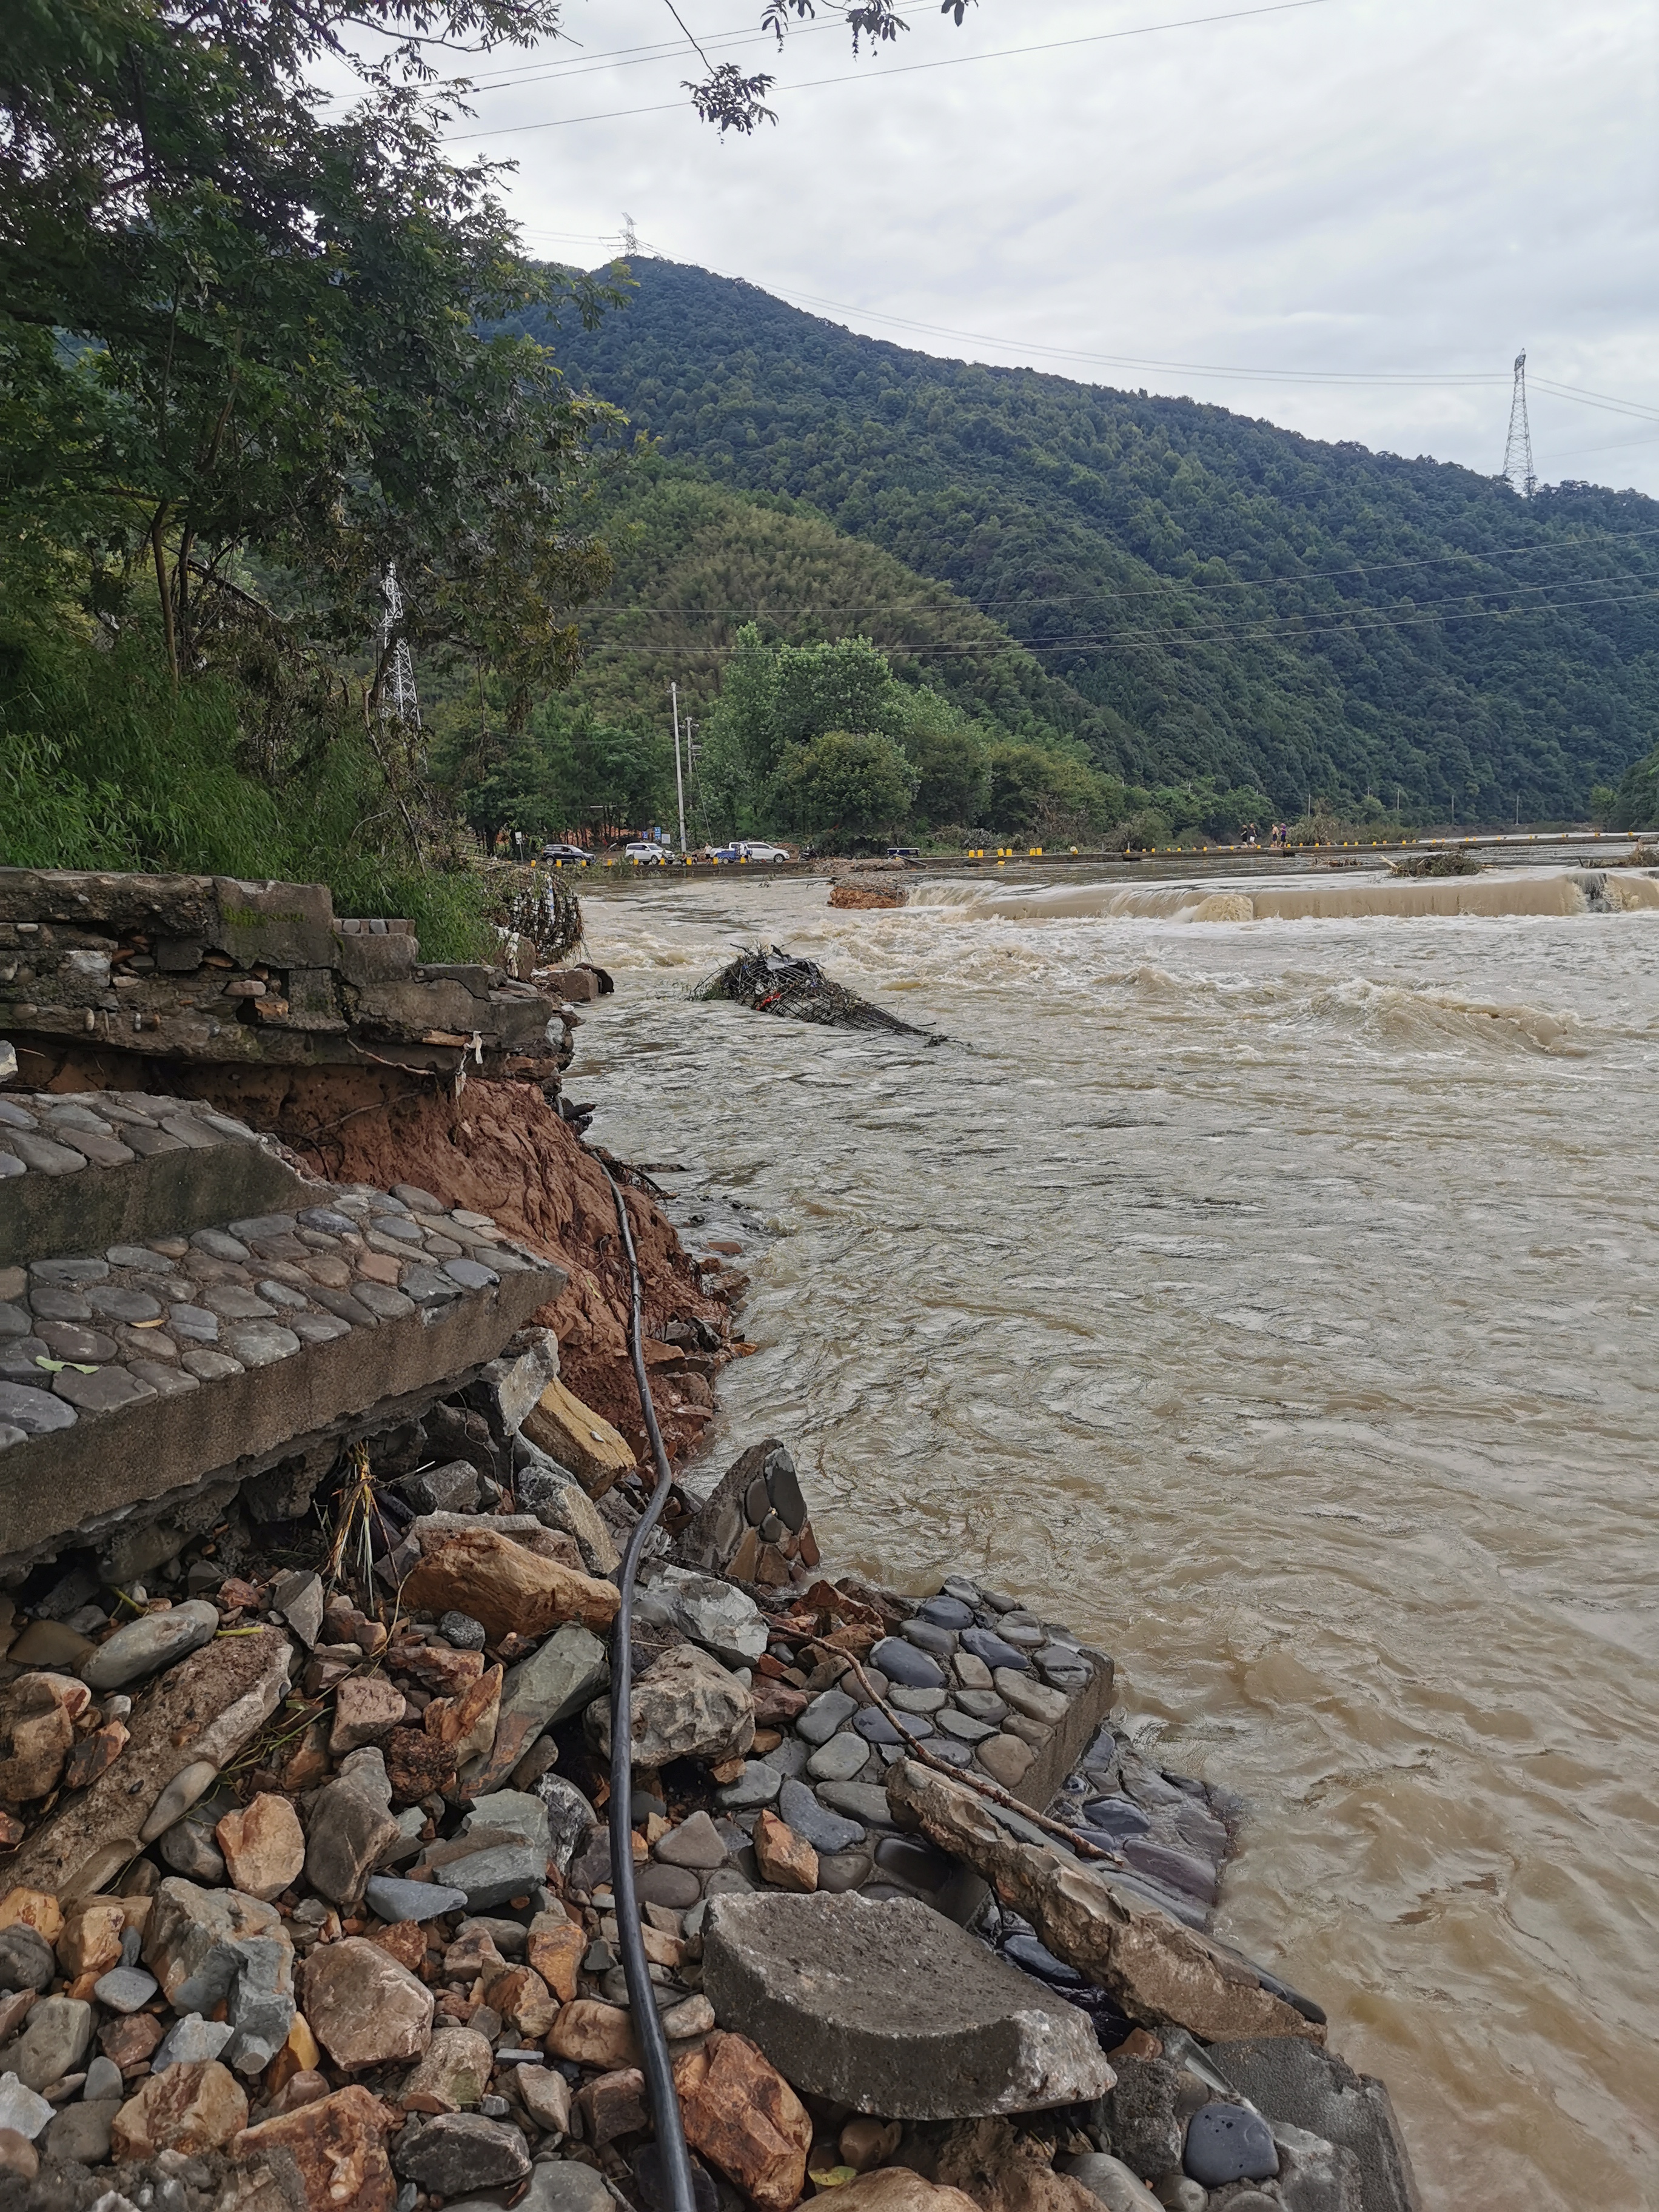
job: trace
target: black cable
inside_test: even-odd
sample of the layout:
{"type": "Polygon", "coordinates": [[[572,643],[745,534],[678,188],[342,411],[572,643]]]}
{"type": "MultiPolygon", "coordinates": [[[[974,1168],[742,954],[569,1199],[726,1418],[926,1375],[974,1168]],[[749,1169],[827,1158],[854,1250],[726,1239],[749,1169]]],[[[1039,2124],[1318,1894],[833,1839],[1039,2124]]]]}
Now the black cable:
{"type": "Polygon", "coordinates": [[[667,1500],[672,1479],[649,1392],[642,1349],[641,1291],[640,1272],[622,1189],[602,1160],[598,1162],[611,1185],[631,1277],[630,1349],[641,1411],[655,1465],[656,1482],[645,1511],[632,1533],[617,1577],[621,1600],[613,1630],[611,1699],[611,1743],[609,1818],[612,1892],[625,1979],[651,2106],[670,2212],[697,2212],[692,2171],[672,2072],[643,1944],[635,1887],[633,1860],[631,1728],[631,1624],[634,1584],[642,1549],[667,1500]]]}

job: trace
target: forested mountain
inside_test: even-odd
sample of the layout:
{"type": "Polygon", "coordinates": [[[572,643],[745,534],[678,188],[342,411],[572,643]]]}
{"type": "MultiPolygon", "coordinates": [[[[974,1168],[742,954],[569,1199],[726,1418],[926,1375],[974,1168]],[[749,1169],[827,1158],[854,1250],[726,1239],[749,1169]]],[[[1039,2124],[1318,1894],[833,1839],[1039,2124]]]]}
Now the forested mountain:
{"type": "MultiPolygon", "coordinates": [[[[1109,390],[1047,374],[945,361],[853,334],[747,286],[676,264],[646,261],[629,304],[585,333],[555,330],[531,313],[514,326],[548,338],[573,381],[619,406],[672,457],[726,484],[798,501],[971,604],[1029,653],[1014,656],[979,632],[962,654],[940,640],[918,656],[928,682],[978,710],[1079,737],[1103,769],[1143,786],[1206,775],[1223,785],[1261,785],[1289,811],[1310,792],[1342,805],[1369,790],[1460,819],[1582,812],[1594,783],[1613,784],[1659,738],[1659,501],[1575,484],[1527,500],[1465,469],[1316,441],[1207,404],[1109,390]]],[[[807,605],[795,593],[790,604],[826,637],[891,626],[897,605],[807,605]]],[[[744,610],[676,614],[677,644],[744,610]]],[[[648,647],[654,617],[638,615],[629,641],[648,647]]]]}
{"type": "Polygon", "coordinates": [[[576,693],[612,720],[647,708],[660,719],[674,678],[689,712],[702,713],[719,693],[722,668],[743,623],[758,617],[770,636],[800,644],[842,634],[866,635],[887,653],[900,677],[918,677],[966,708],[1040,741],[1066,741],[1092,720],[1086,705],[994,620],[946,585],[917,574],[883,549],[835,528],[809,506],[786,497],[746,495],[649,457],[629,466],[592,519],[613,557],[614,574],[603,599],[580,610],[585,657],[576,693]]]}
{"type": "MultiPolygon", "coordinates": [[[[857,639],[877,649],[866,663],[877,688],[821,723],[810,713],[794,735],[820,734],[852,713],[856,728],[885,731],[923,774],[915,827],[983,822],[994,799],[1003,829],[1054,832],[1059,818],[1098,830],[1153,808],[1162,833],[1213,819],[1218,836],[1269,808],[1260,791],[1153,793],[1086,773],[1098,715],[993,620],[944,584],[918,576],[884,550],[840,531],[802,502],[713,483],[678,464],[647,453],[617,473],[587,516],[614,562],[608,590],[580,613],[584,659],[569,685],[538,696],[524,729],[509,730],[498,685],[485,696],[464,668],[435,672],[422,687],[441,778],[484,836],[507,823],[586,830],[673,817],[670,683],[678,682],[682,720],[696,727],[699,770],[692,782],[688,819],[694,837],[790,826],[755,729],[721,728],[734,710],[732,669],[744,661],[754,676],[756,649],[810,648],[826,638],[857,639]],[[964,785],[939,777],[940,749],[978,758],[964,785]]],[[[844,657],[830,665],[845,675],[861,664],[844,657]]]]}

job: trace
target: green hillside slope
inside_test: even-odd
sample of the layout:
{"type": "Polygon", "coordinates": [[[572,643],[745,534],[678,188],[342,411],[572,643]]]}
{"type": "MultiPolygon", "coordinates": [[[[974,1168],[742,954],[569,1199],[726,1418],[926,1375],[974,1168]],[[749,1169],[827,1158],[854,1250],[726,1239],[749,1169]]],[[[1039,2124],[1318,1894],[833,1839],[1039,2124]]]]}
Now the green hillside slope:
{"type": "MultiPolygon", "coordinates": [[[[1021,671],[1014,688],[1029,713],[1084,738],[1102,766],[1146,785],[1193,774],[1263,786],[1290,810],[1310,790],[1340,804],[1370,790],[1466,817],[1559,816],[1584,807],[1592,783],[1611,784],[1659,738],[1659,501],[1570,485],[1526,501],[1467,470],[1315,441],[1206,404],[1114,392],[1033,372],[949,362],[852,334],[751,288],[673,263],[644,262],[632,302],[588,334],[545,331],[572,378],[623,407],[665,451],[734,486],[808,502],[837,526],[955,590],[1030,649],[1053,685],[1021,671]]],[[[872,608],[850,619],[818,616],[824,634],[878,627],[872,608]]],[[[926,669],[939,688],[967,689],[938,650],[926,669]]]]}
{"type": "MultiPolygon", "coordinates": [[[[585,519],[610,550],[614,572],[605,598],[580,609],[583,661],[568,684],[536,695],[522,731],[513,729],[507,690],[459,662],[430,664],[422,673],[422,705],[441,785],[487,838],[500,826],[592,832],[672,818],[676,804],[669,686],[678,683],[681,715],[714,739],[723,685],[751,620],[773,647],[862,635],[880,648],[898,684],[897,722],[972,727],[971,748],[1016,748],[991,783],[1010,806],[1002,827],[1029,828],[1046,798],[1079,790],[1068,763],[1087,766],[1105,738],[1127,737],[1114,718],[1090,706],[998,624],[944,584],[919,576],[881,549],[844,533],[800,502],[709,482],[681,464],[645,453],[614,476],[585,519]],[[1006,779],[1018,773],[1027,804],[1014,803],[1006,779]],[[1030,749],[1061,766],[1044,771],[1030,749]]],[[[1266,811],[1261,793],[1152,794],[1087,777],[1089,818],[1098,827],[1160,803],[1167,822],[1224,817],[1236,799],[1243,817],[1266,811]]],[[[738,798],[716,776],[694,776],[688,813],[697,837],[783,827],[776,805],[757,787],[738,798]]],[[[957,821],[936,791],[926,819],[957,821]]],[[[912,750],[927,751],[920,726],[911,731],[912,750]]]]}
{"type": "Polygon", "coordinates": [[[993,620],[946,585],[916,574],[884,550],[843,532],[799,502],[737,491],[650,459],[630,467],[595,520],[616,563],[613,581],[602,603],[581,610],[586,659],[574,693],[611,720],[665,710],[672,679],[693,712],[711,705],[739,627],[757,617],[769,635],[793,643],[861,633],[886,651],[900,678],[922,679],[966,708],[1042,744],[1097,738],[1103,717],[993,620]]]}

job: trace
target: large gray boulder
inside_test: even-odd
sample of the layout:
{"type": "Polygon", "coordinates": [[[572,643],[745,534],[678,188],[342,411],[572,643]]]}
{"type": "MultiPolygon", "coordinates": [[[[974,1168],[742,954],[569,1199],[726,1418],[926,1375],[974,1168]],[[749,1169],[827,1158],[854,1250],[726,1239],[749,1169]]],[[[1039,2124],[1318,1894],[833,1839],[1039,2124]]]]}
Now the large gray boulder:
{"type": "Polygon", "coordinates": [[[730,1667],[751,1666],[767,1648],[769,1632],[765,1619],[753,1599],[730,1583],[665,1563],[647,1568],[635,1603],[636,1616],[643,1621],[672,1627],[730,1667]]]}
{"type": "Polygon", "coordinates": [[[1085,2014],[1000,1960],[930,1908],[906,1898],[870,1904],[855,1893],[799,1895],[758,1893],[711,1899],[704,1924],[704,1988],[721,2027],[748,2036],[795,2087],[885,2117],[932,2120],[1016,2112],[1090,2100],[1103,2095],[1115,2079],[1085,2014]]]}
{"type": "MultiPolygon", "coordinates": [[[[750,1690],[715,1659],[695,1644],[673,1645],[647,1668],[634,1685],[630,1704],[632,1759],[635,1769],[656,1770],[676,1758],[692,1757],[713,1762],[740,1756],[751,1747],[755,1733],[754,1703],[750,1690]]],[[[605,1757],[610,1754],[610,1717],[608,1702],[589,1706],[587,1722],[605,1757]]]]}

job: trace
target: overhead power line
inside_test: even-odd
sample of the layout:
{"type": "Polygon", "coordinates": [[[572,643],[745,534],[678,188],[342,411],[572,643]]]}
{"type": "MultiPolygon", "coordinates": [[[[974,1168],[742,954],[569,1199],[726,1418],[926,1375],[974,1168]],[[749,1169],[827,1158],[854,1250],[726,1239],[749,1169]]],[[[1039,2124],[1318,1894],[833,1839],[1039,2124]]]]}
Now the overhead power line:
{"type": "MultiPolygon", "coordinates": [[[[686,37],[629,47],[591,52],[585,50],[564,62],[550,62],[544,58],[485,77],[459,76],[446,82],[457,93],[480,93],[549,82],[556,82],[610,68],[635,67],[681,58],[688,53],[775,45],[772,33],[751,23],[706,36],[699,42],[686,37]]],[[[846,24],[839,15],[822,21],[790,26],[790,46],[815,33],[846,32],[846,24]]],[[[935,0],[920,0],[920,3],[896,10],[902,16],[932,15],[935,0]]]]}
{"type": "MultiPolygon", "coordinates": [[[[1248,591],[1401,573],[1461,560],[1489,562],[1574,550],[1588,544],[1622,543],[1659,535],[1657,526],[1628,532],[1599,532],[1595,539],[1575,538],[1479,550],[1457,547],[1443,554],[1383,563],[1358,563],[1261,577],[1170,578],[1158,585],[1126,591],[1108,586],[1095,593],[1026,594],[1000,599],[969,599],[945,580],[935,583],[934,594],[944,594],[945,605],[987,615],[999,606],[1030,606],[1035,596],[1042,605],[1065,605],[1084,599],[1123,600],[1167,597],[1175,592],[1248,591]]],[[[828,605],[797,602],[787,605],[655,606],[619,602],[593,603],[584,615],[608,613],[670,617],[851,616],[943,609],[938,595],[921,599],[828,605]]],[[[1491,589],[1539,589],[1572,580],[1558,578],[1540,585],[1492,586],[1491,589]]]]}
{"type": "MultiPolygon", "coordinates": [[[[1159,632],[1126,630],[1030,639],[1010,637],[1007,642],[1036,656],[1066,651],[1165,651],[1186,646],[1303,640],[1330,635],[1364,636],[1369,633],[1486,620],[1516,620],[1545,613],[1579,611],[1588,608],[1659,602],[1659,587],[1644,587],[1634,592],[1607,593],[1597,599],[1513,607],[1478,607],[1454,612],[1463,602],[1449,600],[1406,616],[1316,622],[1297,618],[1244,627],[1196,626],[1159,632]]],[[[659,658],[671,653],[710,659],[731,658],[745,649],[737,645],[700,645],[677,640],[672,648],[599,642],[588,648],[591,657],[659,658]]],[[[882,651],[910,658],[957,658],[985,653],[984,644],[888,644],[882,651]]]]}
{"type": "MultiPolygon", "coordinates": [[[[850,83],[867,84],[898,75],[959,67],[1231,22],[1336,4],[1336,0],[1267,0],[1265,4],[1180,20],[980,53],[939,57],[924,62],[888,64],[877,69],[854,71],[782,88],[792,94],[850,83]]],[[[475,140],[690,109],[688,101],[676,100],[620,111],[550,118],[535,123],[452,134],[444,143],[475,140]]]]}

